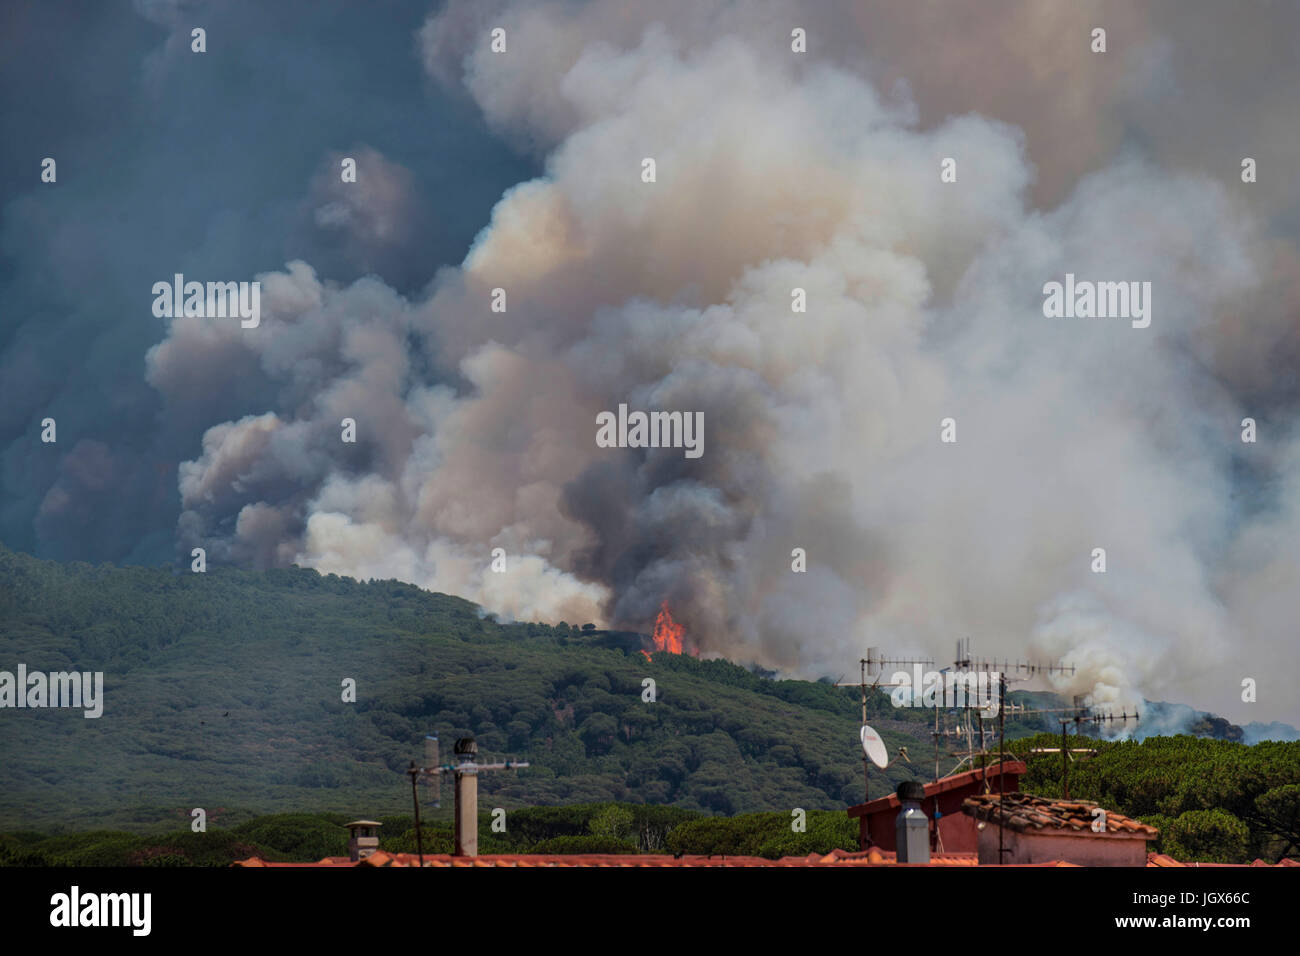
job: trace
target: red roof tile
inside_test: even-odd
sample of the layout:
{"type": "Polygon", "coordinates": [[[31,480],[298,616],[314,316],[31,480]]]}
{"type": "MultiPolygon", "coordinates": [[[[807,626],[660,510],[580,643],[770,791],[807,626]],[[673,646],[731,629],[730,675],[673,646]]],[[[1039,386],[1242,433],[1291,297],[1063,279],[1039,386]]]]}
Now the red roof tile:
{"type": "MultiPolygon", "coordinates": [[[[811,854],[806,857],[788,857],[777,859],[741,856],[674,856],[641,854],[534,854],[484,855],[476,857],[457,857],[445,854],[424,854],[424,867],[544,867],[548,868],[599,867],[633,868],[658,867],[797,867],[896,865],[896,854],[873,848],[865,853],[836,849],[827,854],[811,854]]],[[[354,865],[348,858],[327,858],[317,863],[276,863],[253,858],[231,864],[242,867],[334,866],[406,867],[419,865],[419,856],[408,853],[391,853],[379,850],[354,865]]],[[[954,853],[932,856],[931,865],[975,866],[978,861],[974,853],[954,853]]]]}
{"type": "Polygon", "coordinates": [[[1300,866],[1300,861],[1289,859],[1283,859],[1275,864],[1270,864],[1259,858],[1248,864],[1192,862],[1182,862],[1175,859],[1166,854],[1148,853],[1147,867],[1173,867],[1206,868],[1221,867],[1225,868],[1240,867],[1285,867],[1300,866]]]}
{"type": "Polygon", "coordinates": [[[1056,800],[1025,793],[983,794],[967,798],[962,805],[963,812],[978,819],[1003,825],[1018,832],[1033,830],[1067,830],[1103,838],[1112,838],[1118,836],[1139,836],[1154,840],[1159,834],[1158,829],[1110,810],[1105,811],[1105,831],[1093,831],[1093,810],[1099,805],[1093,802],[1074,800],[1056,800]]]}
{"type": "MultiPolygon", "coordinates": [[[[840,867],[898,865],[895,853],[873,847],[864,852],[854,852],[836,849],[826,854],[811,854],[805,857],[788,857],[777,860],[740,856],[684,856],[617,854],[511,854],[458,857],[445,854],[425,854],[425,867],[521,867],[564,868],[587,867],[643,868],[670,867],[840,867]]],[[[354,864],[346,857],[329,857],[314,863],[288,863],[268,862],[255,857],[231,865],[238,867],[348,867],[357,866],[414,867],[420,865],[417,854],[377,851],[366,859],[354,864]]],[[[1148,853],[1146,866],[1151,867],[1270,866],[1259,859],[1251,864],[1204,864],[1181,862],[1166,854],[1148,853]]],[[[929,865],[946,866],[978,866],[978,856],[973,853],[933,854],[929,865]]],[[[1021,866],[1047,867],[1069,867],[1077,864],[1057,860],[1021,866]]],[[[1275,866],[1300,866],[1300,861],[1285,858],[1275,866]]]]}

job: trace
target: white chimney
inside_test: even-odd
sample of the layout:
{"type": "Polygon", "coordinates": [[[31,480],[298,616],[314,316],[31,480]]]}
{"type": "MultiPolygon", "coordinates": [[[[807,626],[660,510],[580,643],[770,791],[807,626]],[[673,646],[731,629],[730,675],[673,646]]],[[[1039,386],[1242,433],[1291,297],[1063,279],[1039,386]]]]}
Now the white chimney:
{"type": "Polygon", "coordinates": [[[896,790],[902,808],[896,818],[896,858],[898,863],[930,863],[929,830],[929,821],[921,807],[921,802],[925,797],[924,784],[914,781],[903,781],[896,790]]]}
{"type": "Polygon", "coordinates": [[[455,839],[454,856],[477,857],[478,816],[477,807],[477,768],[475,761],[477,746],[474,737],[458,739],[453,749],[456,760],[455,779],[455,806],[454,815],[455,839]]]}

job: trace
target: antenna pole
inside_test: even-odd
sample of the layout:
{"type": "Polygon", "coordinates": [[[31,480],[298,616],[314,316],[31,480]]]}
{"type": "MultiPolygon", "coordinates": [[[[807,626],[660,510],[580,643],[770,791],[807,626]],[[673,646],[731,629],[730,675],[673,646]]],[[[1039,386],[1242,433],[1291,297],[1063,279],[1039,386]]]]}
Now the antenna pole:
{"type": "MultiPolygon", "coordinates": [[[[860,659],[862,723],[865,727],[867,721],[867,690],[865,678],[866,659],[860,659]]],[[[864,775],[864,803],[870,802],[869,787],[869,761],[864,747],[862,756],[864,775]]]]}
{"type": "Polygon", "coordinates": [[[1065,718],[1061,720],[1062,740],[1061,746],[1062,750],[1063,780],[1063,799],[1068,800],[1069,796],[1068,771],[1068,757],[1067,740],[1068,722],[1065,718]]]}
{"type": "Polygon", "coordinates": [[[934,779],[936,783],[939,778],[939,767],[940,763],[939,746],[939,706],[935,706],[934,749],[934,760],[935,762],[934,779]]]}
{"type": "Polygon", "coordinates": [[[412,777],[416,819],[417,845],[423,866],[423,854],[418,801],[415,784],[420,775],[439,777],[444,773],[453,773],[455,780],[455,822],[454,855],[458,857],[477,857],[477,779],[479,774],[486,771],[523,769],[531,765],[527,762],[507,759],[503,762],[477,763],[477,745],[473,736],[457,739],[453,752],[456,763],[416,768],[413,760],[408,772],[412,777]]]}
{"type": "Polygon", "coordinates": [[[417,782],[420,772],[412,760],[408,772],[411,778],[413,800],[415,819],[415,828],[420,867],[424,866],[423,856],[420,811],[418,795],[417,782]]]}
{"type": "Polygon", "coordinates": [[[965,730],[967,739],[968,751],[968,760],[972,769],[974,769],[974,758],[975,754],[974,741],[974,730],[972,724],[970,708],[964,712],[965,722],[965,730]]]}
{"type": "Polygon", "coordinates": [[[1005,755],[1005,723],[1006,701],[1006,677],[1005,670],[999,674],[1000,682],[999,731],[999,802],[998,806],[999,816],[999,851],[998,864],[1002,865],[1006,851],[1004,845],[1005,792],[1004,779],[1005,755]]]}

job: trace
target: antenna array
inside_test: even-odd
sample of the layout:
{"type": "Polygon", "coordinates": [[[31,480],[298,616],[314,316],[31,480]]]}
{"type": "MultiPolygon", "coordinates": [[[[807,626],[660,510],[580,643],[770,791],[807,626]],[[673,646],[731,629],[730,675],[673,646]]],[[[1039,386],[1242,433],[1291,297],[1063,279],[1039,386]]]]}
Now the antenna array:
{"type": "MultiPolygon", "coordinates": [[[[1140,719],[1137,709],[1130,715],[1126,708],[1120,713],[1100,712],[1085,704],[1083,697],[1075,696],[1072,707],[1034,709],[1021,704],[1008,704],[1006,697],[1008,683],[1031,680],[1037,677],[1076,675],[1074,664],[1015,659],[977,658],[971,655],[969,638],[957,639],[954,663],[943,671],[980,671],[998,674],[998,739],[999,793],[1005,793],[1003,770],[1005,763],[1005,722],[1008,715],[1014,718],[1057,713],[1062,728],[1063,792],[1068,800],[1068,762],[1072,758],[1066,740],[1069,724],[1075,724],[1077,736],[1079,727],[1140,719]]],[[[934,780],[940,779],[939,739],[965,740],[966,751],[949,751],[950,755],[963,758],[944,776],[950,776],[968,762],[974,767],[975,759],[993,756],[986,746],[984,720],[989,716],[987,708],[968,700],[960,706],[935,708],[935,725],[932,734],[935,746],[934,780]],[[955,727],[941,726],[940,711],[959,712],[955,727]]],[[[867,676],[874,676],[872,688],[897,685],[880,683],[884,668],[933,666],[933,660],[891,659],[875,647],[868,647],[866,657],[860,659],[863,725],[866,726],[867,676]]],[[[999,816],[999,861],[1006,852],[1001,820],[999,816]]],[[[991,791],[987,774],[983,782],[984,792],[991,791]]],[[[864,756],[864,777],[868,762],[864,756]]]]}

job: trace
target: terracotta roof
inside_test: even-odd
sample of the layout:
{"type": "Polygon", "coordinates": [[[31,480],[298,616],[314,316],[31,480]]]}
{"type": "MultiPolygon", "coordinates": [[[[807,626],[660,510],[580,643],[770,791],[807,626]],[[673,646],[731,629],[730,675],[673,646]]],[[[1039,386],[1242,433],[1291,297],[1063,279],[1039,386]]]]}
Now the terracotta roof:
{"type": "Polygon", "coordinates": [[[1036,795],[1016,792],[1004,794],[983,794],[970,797],[963,802],[962,811],[970,816],[997,824],[1000,816],[1002,825],[1018,832],[1034,830],[1069,830],[1104,838],[1118,836],[1141,836],[1150,840],[1159,836],[1158,829],[1110,810],[1105,812],[1105,831],[1097,832],[1092,830],[1094,820],[1093,811],[1099,804],[1088,801],[1054,800],[1036,795]]]}
{"type": "Polygon", "coordinates": [[[1194,862],[1180,862],[1166,854],[1148,853],[1147,867],[1176,867],[1195,868],[1218,867],[1291,867],[1300,866],[1300,860],[1290,859],[1283,859],[1275,864],[1270,864],[1259,858],[1248,864],[1212,863],[1194,862]]]}
{"type": "Polygon", "coordinates": [[[270,862],[257,857],[251,857],[245,860],[236,861],[230,865],[233,867],[311,867],[334,866],[348,866],[353,865],[349,857],[343,856],[341,857],[327,857],[315,862],[270,862]]]}
{"type": "MultiPolygon", "coordinates": [[[[827,854],[812,854],[806,857],[788,857],[777,860],[753,857],[716,857],[619,854],[615,855],[587,854],[555,855],[526,854],[488,855],[471,858],[456,857],[444,854],[425,854],[425,867],[537,867],[562,868],[585,867],[649,868],[678,867],[793,867],[836,866],[840,867],[897,865],[896,854],[874,847],[865,852],[852,852],[836,849],[827,854]]],[[[359,863],[352,863],[349,857],[328,857],[316,862],[268,862],[256,857],[233,863],[233,867],[332,867],[347,868],[355,866],[411,867],[418,866],[417,854],[377,852],[359,863]]],[[[1258,859],[1249,864],[1222,864],[1181,862],[1168,855],[1153,852],[1147,855],[1146,867],[1300,867],[1300,860],[1284,859],[1275,865],[1258,859]]],[[[933,854],[929,865],[952,866],[978,866],[978,856],[972,853],[933,854]]],[[[1040,863],[1015,865],[1034,867],[1071,867],[1077,864],[1057,860],[1040,863]]]]}
{"type": "MultiPolygon", "coordinates": [[[[640,868],[705,867],[837,867],[897,865],[896,854],[873,848],[863,853],[836,849],[829,853],[777,859],[742,856],[682,856],[639,854],[510,854],[457,857],[445,854],[424,854],[425,867],[532,867],[555,868],[588,867],[640,868]]],[[[255,857],[231,865],[239,867],[326,866],[412,867],[420,865],[418,855],[408,853],[391,853],[379,850],[355,864],[346,857],[325,858],[317,863],[282,863],[268,862],[255,857]]],[[[953,853],[932,856],[930,865],[975,866],[979,862],[975,853],[953,853]]]]}
{"type": "MultiPolygon", "coordinates": [[[[924,783],[925,799],[948,791],[980,783],[986,778],[993,780],[1003,773],[1009,778],[1008,789],[1018,786],[1018,778],[1027,772],[1027,765],[1021,761],[1006,760],[1001,766],[1005,769],[999,771],[999,765],[993,765],[942,778],[937,781],[924,783]]],[[[861,804],[850,807],[847,812],[850,817],[858,817],[888,810],[896,810],[902,805],[896,793],[861,804]]]]}
{"type": "MultiPolygon", "coordinates": [[[[897,865],[896,854],[873,847],[865,852],[850,852],[837,849],[826,855],[814,854],[807,857],[787,857],[779,860],[751,857],[674,857],[662,855],[605,855],[593,854],[547,855],[532,854],[488,855],[471,858],[460,858],[443,854],[425,854],[425,867],[512,867],[533,868],[615,867],[620,868],[728,867],[799,867],[834,866],[840,867],[897,865]]],[[[314,863],[290,863],[268,862],[255,857],[231,865],[237,867],[332,867],[347,868],[355,866],[411,867],[418,866],[417,854],[377,852],[356,865],[347,857],[328,857],[314,863]]],[[[1181,862],[1166,854],[1148,853],[1146,867],[1300,867],[1300,861],[1286,858],[1275,865],[1258,859],[1249,864],[1220,864],[1181,862]]],[[[951,866],[978,866],[978,855],[971,853],[952,853],[932,856],[930,865],[951,866]]],[[[1057,860],[1033,864],[1016,864],[1017,867],[1074,867],[1078,864],[1057,860]]]]}

